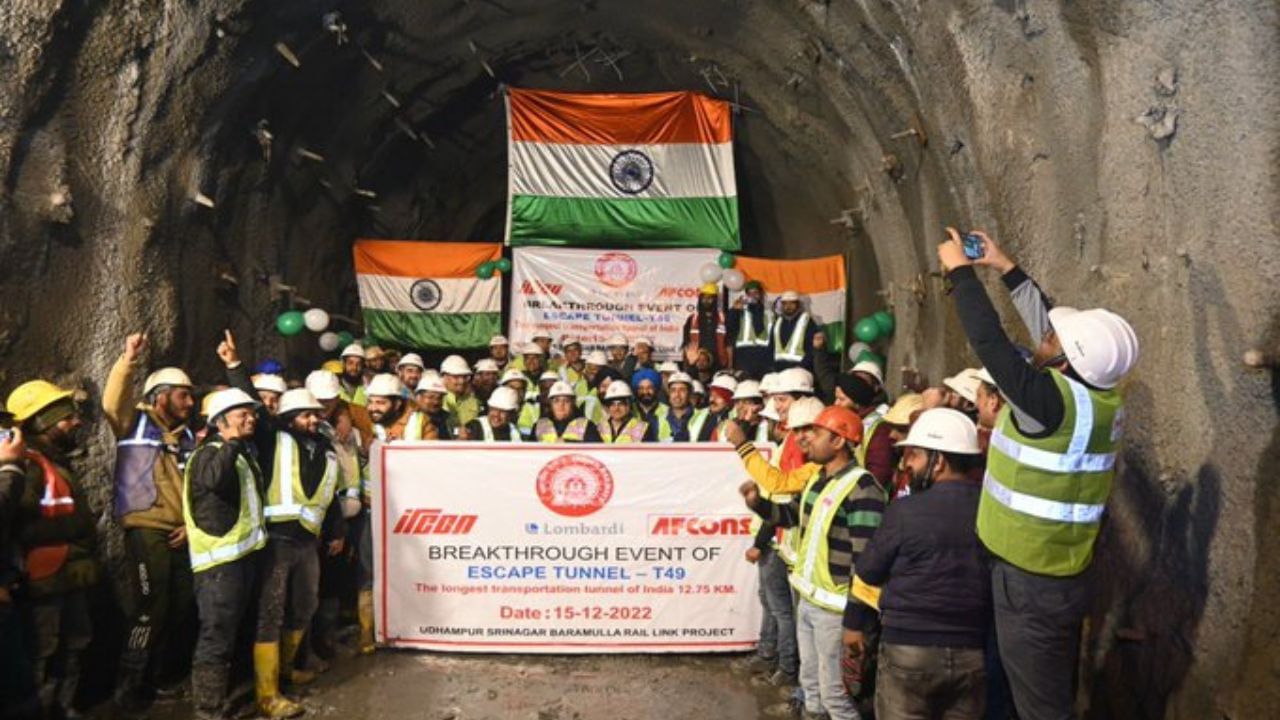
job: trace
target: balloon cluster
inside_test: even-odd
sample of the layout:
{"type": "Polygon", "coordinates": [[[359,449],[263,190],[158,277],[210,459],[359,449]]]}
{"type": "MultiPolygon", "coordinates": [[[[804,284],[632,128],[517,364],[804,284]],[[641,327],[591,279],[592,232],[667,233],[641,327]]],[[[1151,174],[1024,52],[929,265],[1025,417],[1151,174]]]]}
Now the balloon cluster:
{"type": "Polygon", "coordinates": [[[736,261],[735,256],[727,252],[722,252],[715,262],[708,262],[699,269],[700,280],[704,283],[721,283],[730,290],[739,291],[744,287],[747,280],[745,274],[734,268],[736,261]]]}
{"type": "Polygon", "coordinates": [[[481,279],[489,279],[493,277],[496,272],[506,273],[510,272],[512,265],[511,260],[504,257],[497,260],[487,261],[478,266],[475,272],[476,276],[481,279]]]}
{"type": "Polygon", "coordinates": [[[869,361],[874,362],[883,367],[886,359],[872,350],[871,344],[878,340],[891,337],[896,329],[896,323],[892,314],[887,311],[881,310],[858,320],[854,327],[854,334],[858,341],[850,345],[848,352],[849,359],[854,362],[869,361]]]}
{"type": "Polygon", "coordinates": [[[305,311],[291,310],[281,313],[276,319],[276,328],[281,335],[288,337],[298,335],[304,329],[320,334],[317,342],[323,351],[329,352],[352,343],[355,339],[349,331],[336,332],[329,330],[331,318],[328,312],[319,308],[312,308],[305,311]]]}

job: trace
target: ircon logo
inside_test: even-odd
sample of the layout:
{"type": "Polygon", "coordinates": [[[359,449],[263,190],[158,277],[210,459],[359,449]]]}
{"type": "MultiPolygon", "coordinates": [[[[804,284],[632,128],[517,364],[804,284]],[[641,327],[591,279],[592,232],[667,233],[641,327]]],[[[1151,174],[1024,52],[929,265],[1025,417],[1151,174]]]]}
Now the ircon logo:
{"type": "Polygon", "coordinates": [[[699,536],[722,535],[750,535],[751,516],[651,516],[650,535],[680,535],[699,536]]]}
{"type": "Polygon", "coordinates": [[[469,533],[475,525],[478,516],[446,514],[441,509],[410,509],[405,511],[396,524],[393,533],[398,534],[423,535],[431,534],[440,535],[460,535],[469,533]]]}

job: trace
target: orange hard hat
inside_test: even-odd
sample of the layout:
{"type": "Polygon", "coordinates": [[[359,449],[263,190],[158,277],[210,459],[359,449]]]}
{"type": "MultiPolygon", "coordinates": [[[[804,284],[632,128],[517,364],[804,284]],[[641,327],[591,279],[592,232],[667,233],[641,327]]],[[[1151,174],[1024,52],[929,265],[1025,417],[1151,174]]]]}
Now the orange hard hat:
{"type": "Polygon", "coordinates": [[[814,427],[822,427],[854,444],[861,442],[863,431],[862,421],[858,414],[851,410],[840,406],[829,406],[820,413],[813,423],[814,427]]]}

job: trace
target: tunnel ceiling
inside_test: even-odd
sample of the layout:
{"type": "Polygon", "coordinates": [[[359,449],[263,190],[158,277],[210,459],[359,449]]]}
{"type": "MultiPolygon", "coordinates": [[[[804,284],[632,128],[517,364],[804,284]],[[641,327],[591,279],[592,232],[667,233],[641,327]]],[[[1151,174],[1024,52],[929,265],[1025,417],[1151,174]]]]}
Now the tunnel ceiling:
{"type": "Polygon", "coordinates": [[[274,277],[323,308],[356,313],[349,243],[358,236],[497,241],[501,236],[506,177],[502,85],[592,91],[698,90],[735,101],[736,150],[746,252],[791,257],[850,251],[856,315],[890,306],[900,329],[886,349],[893,381],[906,366],[937,379],[972,362],[932,256],[943,224],[987,227],[1062,304],[1110,306],[1134,322],[1144,358],[1128,386],[1128,448],[1096,563],[1101,581],[1084,662],[1092,716],[1262,718],[1280,702],[1276,593],[1280,578],[1275,470],[1280,457],[1272,376],[1241,367],[1244,349],[1280,347],[1276,173],[1278,161],[1277,6],[1270,0],[1138,2],[1134,0],[644,0],[394,0],[359,2],[220,0],[78,2],[71,0],[7,0],[0,14],[0,391],[36,374],[79,385],[93,399],[127,331],[147,329],[156,347],[152,361],[182,363],[204,383],[219,380],[212,348],[221,327],[233,327],[249,355],[275,354],[302,368],[317,361],[313,337],[284,341],[272,331],[274,277]],[[342,43],[324,24],[331,11],[347,26],[342,43]],[[269,158],[258,139],[262,128],[272,135],[269,158]]]}

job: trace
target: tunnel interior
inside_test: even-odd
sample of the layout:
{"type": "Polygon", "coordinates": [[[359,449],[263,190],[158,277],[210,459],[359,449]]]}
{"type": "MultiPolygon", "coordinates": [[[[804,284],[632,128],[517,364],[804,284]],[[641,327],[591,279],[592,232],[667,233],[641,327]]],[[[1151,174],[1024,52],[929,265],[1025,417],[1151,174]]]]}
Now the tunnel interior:
{"type": "MultiPolygon", "coordinates": [[[[894,311],[900,331],[886,346],[892,382],[909,368],[935,380],[973,362],[937,271],[934,249],[944,225],[987,228],[1064,305],[1111,307],[1131,320],[1141,336],[1144,360],[1126,389],[1131,417],[1124,467],[1099,549],[1099,586],[1082,665],[1087,706],[1094,717],[1260,717],[1277,699],[1276,612],[1267,592],[1280,585],[1275,539],[1276,393],[1270,375],[1242,367],[1239,353],[1280,343],[1275,278],[1280,262],[1276,231],[1276,7],[1271,3],[858,0],[311,0],[202,0],[102,3],[13,1],[0,15],[0,203],[0,387],[40,375],[77,385],[94,398],[126,332],[146,329],[155,345],[151,362],[181,364],[203,383],[219,380],[213,349],[222,327],[235,330],[248,357],[275,355],[300,368],[322,359],[311,338],[285,340],[271,322],[287,300],[271,288],[281,282],[318,307],[358,317],[350,242],[359,237],[496,241],[502,239],[506,177],[504,86],[599,92],[696,90],[735,102],[735,149],[745,253],[783,258],[849,253],[854,318],[885,307],[894,311]]],[[[108,457],[102,427],[89,462],[108,457]]],[[[102,471],[100,500],[109,497],[110,478],[102,471]]]]}

